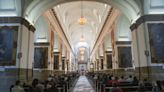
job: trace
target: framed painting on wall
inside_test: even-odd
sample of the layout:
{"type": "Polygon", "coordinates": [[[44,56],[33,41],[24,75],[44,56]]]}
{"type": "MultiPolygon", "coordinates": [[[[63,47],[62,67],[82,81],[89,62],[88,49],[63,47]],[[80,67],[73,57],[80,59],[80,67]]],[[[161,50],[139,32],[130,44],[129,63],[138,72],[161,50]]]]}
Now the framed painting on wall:
{"type": "Polygon", "coordinates": [[[112,54],[108,54],[106,55],[107,59],[107,67],[108,69],[112,69],[112,54]]]}
{"type": "Polygon", "coordinates": [[[55,54],[54,57],[54,69],[59,69],[59,54],[55,54]]]}
{"type": "Polygon", "coordinates": [[[164,23],[148,23],[148,27],[149,37],[150,45],[151,59],[152,63],[164,63],[164,23]]]}
{"type": "Polygon", "coordinates": [[[121,68],[125,68],[132,67],[132,58],[131,47],[118,47],[118,59],[119,67],[121,68]]]}
{"type": "Polygon", "coordinates": [[[6,66],[15,65],[16,63],[16,59],[17,47],[18,31],[18,26],[0,26],[0,66],[6,66]]]}
{"type": "Polygon", "coordinates": [[[36,49],[35,47],[34,60],[34,68],[47,68],[48,66],[48,48],[46,47],[37,47],[36,49]]]}

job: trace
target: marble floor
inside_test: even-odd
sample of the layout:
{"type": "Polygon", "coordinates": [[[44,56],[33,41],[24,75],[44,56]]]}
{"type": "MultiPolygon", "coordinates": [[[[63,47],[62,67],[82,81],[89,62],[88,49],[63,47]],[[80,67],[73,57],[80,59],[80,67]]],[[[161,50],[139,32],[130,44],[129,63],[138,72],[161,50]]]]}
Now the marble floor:
{"type": "Polygon", "coordinates": [[[86,77],[87,76],[80,76],[73,90],[73,92],[95,92],[91,85],[86,77]]]}

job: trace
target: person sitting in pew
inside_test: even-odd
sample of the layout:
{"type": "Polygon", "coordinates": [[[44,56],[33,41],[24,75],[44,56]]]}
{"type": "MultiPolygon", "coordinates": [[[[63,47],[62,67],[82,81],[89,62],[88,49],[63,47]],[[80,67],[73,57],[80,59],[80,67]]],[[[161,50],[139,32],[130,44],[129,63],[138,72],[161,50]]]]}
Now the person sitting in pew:
{"type": "Polygon", "coordinates": [[[111,80],[108,81],[108,85],[112,85],[114,83],[118,85],[119,84],[118,79],[118,77],[111,77],[111,80]]]}
{"type": "Polygon", "coordinates": [[[162,92],[164,92],[164,79],[162,82],[161,88],[162,92]]]}
{"type": "Polygon", "coordinates": [[[45,84],[43,82],[39,81],[39,82],[36,86],[36,92],[44,92],[44,88],[45,89],[43,84],[45,84]]]}
{"type": "Polygon", "coordinates": [[[118,82],[125,82],[126,80],[125,81],[124,76],[121,76],[119,80],[118,78],[118,82]]]}
{"type": "Polygon", "coordinates": [[[153,89],[152,87],[152,92],[161,92],[156,82],[154,82],[152,83],[153,89]]]}
{"type": "Polygon", "coordinates": [[[119,87],[118,87],[117,83],[113,83],[112,86],[112,88],[110,92],[123,92],[123,90],[119,87]]]}
{"type": "Polygon", "coordinates": [[[49,88],[48,87],[47,92],[58,92],[58,90],[55,83],[54,83],[51,88],[49,88]]]}
{"type": "Polygon", "coordinates": [[[152,84],[146,79],[144,79],[143,82],[144,86],[152,86],[152,84]]]}
{"type": "Polygon", "coordinates": [[[128,82],[132,82],[133,80],[132,75],[128,75],[130,76],[125,80],[128,82]]]}
{"type": "Polygon", "coordinates": [[[132,85],[137,86],[139,82],[139,81],[135,75],[133,78],[132,85]]]}
{"type": "Polygon", "coordinates": [[[146,90],[144,85],[142,81],[141,83],[140,81],[139,86],[137,90],[137,92],[145,92],[146,90]]]}
{"type": "Polygon", "coordinates": [[[21,87],[20,82],[21,81],[17,80],[14,86],[11,90],[11,92],[25,92],[23,88],[21,87]]]}

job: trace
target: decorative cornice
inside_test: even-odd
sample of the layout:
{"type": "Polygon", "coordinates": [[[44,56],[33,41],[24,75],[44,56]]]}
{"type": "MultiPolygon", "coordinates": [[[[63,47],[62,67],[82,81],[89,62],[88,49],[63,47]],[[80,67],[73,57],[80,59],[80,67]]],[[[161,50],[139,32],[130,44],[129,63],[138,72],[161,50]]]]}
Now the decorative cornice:
{"type": "Polygon", "coordinates": [[[59,52],[53,52],[54,55],[59,55],[61,53],[59,52]]]}
{"type": "Polygon", "coordinates": [[[105,53],[110,54],[113,52],[111,51],[105,51],[105,53]]]}
{"type": "Polygon", "coordinates": [[[17,23],[21,24],[25,26],[29,29],[29,31],[35,32],[35,28],[31,23],[30,25],[30,21],[29,23],[25,18],[19,17],[0,17],[0,24],[3,23],[7,24],[11,23],[9,24],[13,23],[17,23]]]}
{"type": "Polygon", "coordinates": [[[164,21],[164,14],[150,14],[148,15],[144,15],[140,17],[136,20],[136,23],[133,23],[130,27],[131,31],[135,31],[133,30],[139,27],[137,26],[139,26],[143,23],[149,21],[164,21]]]}
{"type": "Polygon", "coordinates": [[[48,42],[41,42],[37,43],[34,43],[35,46],[49,46],[51,44],[48,42]]]}
{"type": "Polygon", "coordinates": [[[116,41],[116,45],[131,45],[132,42],[130,41],[116,41]]]}
{"type": "Polygon", "coordinates": [[[105,57],[103,56],[99,56],[100,59],[103,59],[105,57]]]}
{"type": "Polygon", "coordinates": [[[87,64],[87,62],[78,62],[78,64],[87,64]]]}
{"type": "Polygon", "coordinates": [[[66,59],[66,57],[62,57],[62,59],[66,59]]]}

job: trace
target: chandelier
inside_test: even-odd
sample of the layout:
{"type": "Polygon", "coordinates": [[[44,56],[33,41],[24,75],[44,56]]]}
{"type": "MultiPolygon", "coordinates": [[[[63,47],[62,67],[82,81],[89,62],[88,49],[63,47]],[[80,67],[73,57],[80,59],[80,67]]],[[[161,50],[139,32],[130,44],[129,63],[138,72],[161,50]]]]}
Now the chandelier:
{"type": "Polygon", "coordinates": [[[85,25],[87,21],[88,20],[84,17],[83,12],[83,2],[81,0],[81,15],[79,19],[78,18],[78,23],[81,25],[85,25]]]}
{"type": "Polygon", "coordinates": [[[79,50],[81,51],[85,51],[85,48],[84,47],[80,47],[79,50]]]}

